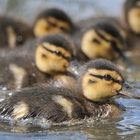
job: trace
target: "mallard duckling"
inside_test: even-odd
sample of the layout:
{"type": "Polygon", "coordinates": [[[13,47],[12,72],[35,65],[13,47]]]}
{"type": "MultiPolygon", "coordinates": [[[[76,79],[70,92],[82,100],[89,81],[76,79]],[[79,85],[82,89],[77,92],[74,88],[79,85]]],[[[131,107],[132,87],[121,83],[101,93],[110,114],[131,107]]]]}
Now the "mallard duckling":
{"type": "Polygon", "coordinates": [[[22,22],[9,17],[0,17],[0,47],[6,47],[6,46],[10,48],[15,48],[16,46],[23,45],[27,39],[31,38],[32,36],[33,38],[33,35],[31,27],[30,27],[26,24],[22,22]]]}
{"type": "Polygon", "coordinates": [[[76,90],[65,88],[54,88],[56,87],[42,88],[36,87],[17,92],[7,99],[0,103],[0,113],[3,118],[18,120],[32,118],[44,120],[49,120],[55,122],[61,122],[73,119],[82,119],[90,117],[97,118],[107,118],[116,117],[120,115],[125,109],[110,99],[113,97],[119,95],[124,83],[124,79],[120,72],[114,64],[107,60],[99,59],[90,61],[84,65],[81,69],[81,73],[78,79],[77,85],[78,89],[76,90]]]}
{"type": "Polygon", "coordinates": [[[38,15],[34,23],[33,28],[34,34],[36,37],[40,37],[50,33],[63,33],[67,34],[68,32],[68,34],[73,32],[74,28],[75,28],[73,23],[69,16],[63,11],[59,9],[55,8],[53,8],[45,10],[38,15]]]}
{"type": "Polygon", "coordinates": [[[74,42],[77,42],[77,45],[80,44],[81,48],[80,48],[82,52],[88,59],[105,58],[111,60],[117,60],[118,57],[126,58],[125,57],[124,53],[122,49],[124,44],[124,42],[123,38],[117,29],[114,25],[108,22],[102,20],[102,21],[94,23],[94,24],[83,31],[79,34],[80,38],[79,42],[76,41],[74,42]]]}
{"type": "Polygon", "coordinates": [[[140,1],[138,0],[126,0],[125,4],[124,5],[124,11],[125,21],[129,30],[135,34],[136,34],[140,35],[140,1]]]}
{"type": "Polygon", "coordinates": [[[132,50],[132,48],[133,50],[134,48],[133,53],[135,53],[134,50],[138,51],[137,50],[138,47],[139,49],[139,43],[140,27],[140,1],[138,0],[126,0],[124,4],[124,22],[123,22],[126,35],[125,34],[125,38],[128,48],[132,50]]]}
{"type": "Polygon", "coordinates": [[[6,86],[9,89],[19,88],[27,86],[30,86],[36,83],[45,82],[46,82],[54,77],[58,79],[61,77],[64,80],[61,76],[65,76],[68,77],[68,75],[72,75],[67,70],[70,64],[70,62],[73,56],[73,51],[72,47],[73,47],[69,39],[60,34],[53,34],[45,36],[38,41],[38,43],[37,47],[35,51],[35,58],[33,57],[34,53],[34,51],[26,54],[23,53],[22,50],[15,51],[7,56],[1,57],[0,61],[1,65],[1,72],[0,85],[6,86]]]}

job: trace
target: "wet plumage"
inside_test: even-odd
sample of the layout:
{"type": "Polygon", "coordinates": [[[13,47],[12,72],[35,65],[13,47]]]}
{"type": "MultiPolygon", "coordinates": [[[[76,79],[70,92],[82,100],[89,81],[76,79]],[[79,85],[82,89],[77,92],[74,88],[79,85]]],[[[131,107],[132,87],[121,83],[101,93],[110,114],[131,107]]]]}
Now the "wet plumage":
{"type": "Polygon", "coordinates": [[[119,92],[122,88],[124,80],[121,74],[114,64],[106,60],[101,59],[99,60],[91,61],[84,65],[81,71],[81,74],[78,81],[78,88],[74,90],[68,88],[51,86],[49,87],[37,87],[24,89],[15,93],[4,101],[0,103],[0,113],[3,119],[9,118],[14,120],[18,120],[30,118],[34,119],[36,118],[49,120],[50,121],[59,123],[60,122],[67,121],[73,119],[83,119],[88,117],[99,118],[117,117],[125,110],[120,105],[109,99],[114,96],[119,95],[119,92]],[[101,84],[107,87],[105,88],[101,87],[101,84]],[[102,74],[110,75],[108,77],[102,74]],[[100,75],[97,73],[101,71],[100,75]],[[92,76],[91,74],[92,71],[92,76]]]}

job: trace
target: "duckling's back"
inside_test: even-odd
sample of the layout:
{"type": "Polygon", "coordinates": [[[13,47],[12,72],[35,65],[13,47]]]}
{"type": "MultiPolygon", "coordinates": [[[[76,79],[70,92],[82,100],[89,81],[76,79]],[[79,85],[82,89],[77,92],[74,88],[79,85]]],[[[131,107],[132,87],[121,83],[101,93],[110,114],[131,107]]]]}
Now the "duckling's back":
{"type": "Polygon", "coordinates": [[[36,88],[26,89],[16,93],[11,97],[0,103],[0,112],[1,116],[5,116],[7,119],[7,115],[8,116],[12,119],[16,120],[29,118],[33,118],[37,119],[37,118],[49,120],[55,122],[60,122],[72,119],[73,118],[78,119],[82,118],[81,119],[85,117],[85,110],[83,106],[82,105],[82,101],[76,94],[72,94],[73,91],[68,89],[62,88],[54,88],[51,87],[47,88],[36,88]]]}

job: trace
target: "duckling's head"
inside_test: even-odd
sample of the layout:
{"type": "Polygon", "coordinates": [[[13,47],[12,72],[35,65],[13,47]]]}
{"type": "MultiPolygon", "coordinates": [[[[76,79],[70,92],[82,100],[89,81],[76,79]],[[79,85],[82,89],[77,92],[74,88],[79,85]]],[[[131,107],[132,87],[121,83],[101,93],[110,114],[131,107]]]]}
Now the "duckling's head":
{"type": "Polygon", "coordinates": [[[126,0],[125,4],[124,5],[124,14],[126,22],[128,25],[131,31],[137,34],[140,34],[140,0],[126,0]]]}
{"type": "Polygon", "coordinates": [[[90,100],[96,102],[100,102],[105,101],[114,96],[117,95],[122,88],[124,81],[124,79],[120,72],[115,65],[111,62],[107,60],[103,59],[98,59],[96,60],[92,60],[85,64],[82,69],[81,71],[81,75],[78,82],[84,96],[85,97],[90,100]]]}
{"type": "Polygon", "coordinates": [[[11,48],[15,48],[16,46],[23,45],[29,38],[33,37],[32,31],[30,27],[26,24],[21,21],[15,20],[11,18],[7,17],[0,17],[0,45],[3,46],[7,46],[11,48]]]}
{"type": "Polygon", "coordinates": [[[85,31],[84,30],[81,42],[81,48],[84,54],[91,59],[100,58],[105,58],[111,60],[112,60],[119,56],[120,55],[122,55],[122,53],[120,49],[124,45],[123,43],[123,39],[116,27],[111,24],[107,22],[103,21],[104,22],[98,22],[94,24],[94,25],[90,27],[85,31]]]}
{"type": "Polygon", "coordinates": [[[36,20],[35,21],[33,29],[34,31],[35,36],[38,37],[44,36],[45,34],[52,33],[69,33],[73,30],[74,26],[74,25],[71,20],[65,12],[59,9],[53,8],[49,9],[48,9],[39,14],[36,20]]]}
{"type": "Polygon", "coordinates": [[[45,36],[39,40],[38,47],[37,46],[35,60],[37,68],[42,72],[49,74],[59,73],[64,72],[66,72],[70,64],[70,60],[72,59],[73,53],[73,45],[68,37],[65,36],[61,34],[52,34],[45,36]]]}

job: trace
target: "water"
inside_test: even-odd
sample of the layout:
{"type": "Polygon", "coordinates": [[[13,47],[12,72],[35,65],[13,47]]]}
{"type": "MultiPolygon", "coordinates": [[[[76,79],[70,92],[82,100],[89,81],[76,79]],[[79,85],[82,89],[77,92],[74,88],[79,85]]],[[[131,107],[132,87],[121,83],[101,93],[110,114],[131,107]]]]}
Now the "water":
{"type": "MultiPolygon", "coordinates": [[[[116,120],[104,120],[100,121],[98,120],[94,121],[89,119],[90,120],[83,120],[82,122],[67,124],[59,125],[55,125],[51,126],[47,125],[43,128],[23,125],[21,126],[11,126],[6,122],[0,123],[0,139],[5,140],[16,140],[20,139],[21,140],[25,139],[30,140],[46,140],[44,139],[51,140],[84,140],[88,139],[95,140],[116,140],[120,139],[131,140],[140,140],[140,100],[132,99],[125,99],[119,98],[121,99],[117,99],[118,102],[126,107],[126,111],[116,120]]],[[[73,17],[75,21],[87,18],[94,15],[107,15],[114,16],[118,17],[122,15],[122,5],[124,2],[124,0],[108,0],[104,1],[94,0],[50,0],[42,0],[38,1],[32,0],[4,0],[6,1],[0,0],[0,12],[1,14],[5,13],[9,15],[17,18],[21,18],[31,24],[35,17],[38,12],[47,7],[53,7],[53,6],[61,8],[66,11],[73,17]]],[[[132,85],[136,87],[128,92],[135,95],[140,96],[140,68],[139,55],[137,52],[135,55],[131,56],[133,61],[137,64],[137,70],[133,71],[126,75],[127,79],[132,83],[132,85]]]]}

